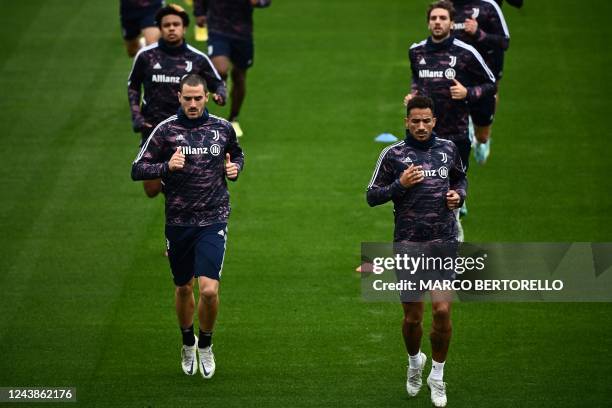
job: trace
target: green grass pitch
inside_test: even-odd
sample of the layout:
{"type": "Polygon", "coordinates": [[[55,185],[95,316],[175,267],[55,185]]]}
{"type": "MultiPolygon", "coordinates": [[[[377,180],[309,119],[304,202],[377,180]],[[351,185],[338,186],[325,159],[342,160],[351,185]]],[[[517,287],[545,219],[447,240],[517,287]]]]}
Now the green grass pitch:
{"type": "MultiPolygon", "coordinates": [[[[125,82],[131,65],[120,37],[117,1],[35,0],[3,2],[0,30],[0,136],[2,144],[0,216],[0,386],[77,386],[78,406],[333,407],[430,407],[426,390],[410,402],[405,391],[405,357],[400,333],[401,309],[397,304],[371,304],[361,301],[358,276],[352,271],[359,261],[360,241],[390,241],[392,230],[391,206],[369,209],[363,195],[382,145],[372,142],[379,132],[403,133],[403,97],[409,86],[408,46],[427,36],[423,0],[276,0],[270,9],[256,11],[256,62],[248,76],[248,94],[241,119],[246,135],[241,141],[246,153],[246,168],[239,182],[231,187],[233,209],[215,341],[218,366],[214,380],[183,376],[179,364],[180,337],[173,309],[173,287],[163,249],[163,201],[145,199],[141,184],[130,182],[130,165],[137,152],[138,137],[131,132],[125,82]]],[[[470,241],[612,241],[610,94],[610,1],[527,1],[524,10],[503,7],[512,35],[488,165],[470,169],[470,214],[464,224],[470,241]]],[[[608,407],[612,396],[612,306],[608,304],[465,304],[454,304],[454,332],[445,375],[450,407],[608,407]]]]}

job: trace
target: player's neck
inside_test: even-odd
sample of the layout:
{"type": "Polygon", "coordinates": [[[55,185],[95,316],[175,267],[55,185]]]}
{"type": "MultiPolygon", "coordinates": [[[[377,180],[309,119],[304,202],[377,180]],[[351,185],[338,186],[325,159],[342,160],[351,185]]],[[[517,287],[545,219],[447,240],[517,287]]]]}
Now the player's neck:
{"type": "Polygon", "coordinates": [[[450,36],[450,32],[444,37],[436,38],[433,36],[431,36],[431,38],[432,42],[437,44],[446,41],[450,36]]]}

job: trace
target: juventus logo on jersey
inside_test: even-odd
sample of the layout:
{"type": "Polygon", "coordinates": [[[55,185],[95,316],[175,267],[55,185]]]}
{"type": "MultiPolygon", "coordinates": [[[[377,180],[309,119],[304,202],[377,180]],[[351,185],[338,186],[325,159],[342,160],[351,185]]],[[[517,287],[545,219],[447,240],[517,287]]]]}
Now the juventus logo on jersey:
{"type": "Polygon", "coordinates": [[[444,152],[440,152],[440,153],[442,156],[442,161],[443,163],[447,163],[448,158],[446,153],[444,152]]]}
{"type": "Polygon", "coordinates": [[[185,71],[187,72],[191,72],[192,68],[192,62],[190,61],[184,61],[186,62],[186,66],[185,71]]]}
{"type": "Polygon", "coordinates": [[[457,61],[457,57],[451,55],[450,57],[450,61],[449,65],[450,67],[454,67],[455,66],[457,61]]]}
{"type": "Polygon", "coordinates": [[[213,130],[213,140],[218,141],[220,137],[219,132],[218,130],[213,130]]]}
{"type": "Polygon", "coordinates": [[[472,19],[477,19],[477,18],[479,15],[479,8],[473,8],[472,11],[473,9],[472,19]]]}

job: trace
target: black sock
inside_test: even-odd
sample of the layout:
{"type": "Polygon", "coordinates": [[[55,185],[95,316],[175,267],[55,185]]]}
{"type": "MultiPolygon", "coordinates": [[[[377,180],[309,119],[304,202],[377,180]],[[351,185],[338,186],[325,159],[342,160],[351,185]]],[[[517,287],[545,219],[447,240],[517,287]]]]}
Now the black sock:
{"type": "Polygon", "coordinates": [[[183,345],[189,346],[193,346],[195,343],[195,339],[193,323],[190,327],[186,328],[181,328],[182,339],[183,345]]]}
{"type": "Polygon", "coordinates": [[[212,337],[213,333],[211,332],[203,332],[201,329],[199,332],[198,348],[205,348],[211,346],[212,342],[212,337]]]}

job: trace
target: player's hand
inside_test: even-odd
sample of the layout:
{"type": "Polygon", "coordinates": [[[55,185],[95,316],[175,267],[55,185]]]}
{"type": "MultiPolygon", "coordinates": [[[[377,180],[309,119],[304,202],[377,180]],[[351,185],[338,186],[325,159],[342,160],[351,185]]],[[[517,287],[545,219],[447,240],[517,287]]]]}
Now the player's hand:
{"type": "Polygon", "coordinates": [[[207,18],[204,14],[204,16],[196,16],[196,25],[199,27],[205,27],[207,24],[207,18]]]}
{"type": "Polygon", "coordinates": [[[220,94],[213,94],[213,99],[217,105],[222,106],[224,106],[226,102],[226,99],[224,95],[220,94]]]}
{"type": "Polygon", "coordinates": [[[447,207],[451,210],[453,210],[459,208],[459,204],[461,200],[461,198],[459,194],[454,190],[449,190],[446,194],[447,207]]]}
{"type": "Polygon", "coordinates": [[[475,35],[478,29],[478,24],[476,20],[471,18],[469,18],[465,20],[465,22],[464,29],[467,34],[471,35],[475,35]]]}
{"type": "Polygon", "coordinates": [[[461,100],[466,98],[467,96],[467,89],[459,82],[455,79],[453,79],[454,85],[450,87],[450,90],[452,99],[457,100],[461,100]]]}
{"type": "Polygon", "coordinates": [[[408,93],[404,98],[404,106],[407,106],[410,100],[415,96],[416,96],[416,93],[408,93]]]}
{"type": "Polygon", "coordinates": [[[400,183],[404,188],[409,188],[423,181],[424,179],[424,174],[422,170],[422,166],[416,166],[412,164],[400,175],[400,183]]]}
{"type": "Polygon", "coordinates": [[[225,171],[227,178],[231,179],[232,180],[236,179],[238,175],[238,166],[234,163],[231,162],[230,154],[226,152],[225,161],[225,171]]]}
{"type": "Polygon", "coordinates": [[[184,168],[185,160],[185,155],[182,153],[180,145],[176,150],[172,157],[170,159],[169,164],[168,162],[169,171],[173,172],[178,170],[182,170],[184,168]]]}

